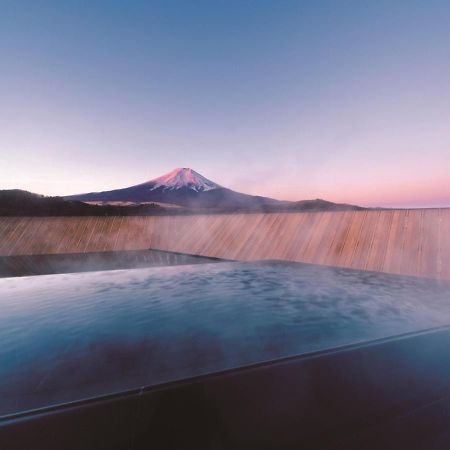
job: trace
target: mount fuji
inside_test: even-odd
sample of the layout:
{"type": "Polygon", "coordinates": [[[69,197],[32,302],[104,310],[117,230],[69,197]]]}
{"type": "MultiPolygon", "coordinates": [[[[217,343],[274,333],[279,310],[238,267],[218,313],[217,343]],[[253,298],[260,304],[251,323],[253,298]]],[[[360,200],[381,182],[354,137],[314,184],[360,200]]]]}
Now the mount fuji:
{"type": "Polygon", "coordinates": [[[67,200],[77,200],[85,202],[110,203],[147,203],[152,202],[176,205],[189,208],[200,209],[258,209],[275,208],[288,206],[291,202],[277,200],[265,197],[248,195],[228,189],[208,179],[192,169],[188,168],[177,168],[166,174],[143,183],[125,188],[108,191],[88,193],[63,197],[67,200]]]}
{"type": "Polygon", "coordinates": [[[120,189],[66,196],[65,200],[76,200],[88,203],[113,204],[135,204],[158,203],[164,206],[182,207],[187,209],[204,210],[237,211],[241,210],[250,211],[310,210],[334,210],[357,209],[361,208],[352,205],[338,204],[319,199],[315,200],[305,200],[297,202],[282,201],[266,197],[243,194],[224,187],[208,179],[192,169],[188,168],[177,168],[164,175],[143,183],[120,189]]]}

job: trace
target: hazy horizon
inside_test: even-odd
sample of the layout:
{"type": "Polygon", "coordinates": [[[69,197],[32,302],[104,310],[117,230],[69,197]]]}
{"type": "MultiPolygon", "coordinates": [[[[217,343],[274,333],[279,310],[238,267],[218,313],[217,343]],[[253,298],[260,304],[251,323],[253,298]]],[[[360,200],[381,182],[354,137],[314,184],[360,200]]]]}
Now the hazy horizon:
{"type": "Polygon", "coordinates": [[[285,200],[322,199],[368,206],[405,207],[429,207],[450,206],[450,44],[450,2],[441,0],[360,2],[355,0],[336,6],[336,2],[262,1],[93,1],[82,5],[76,0],[31,2],[5,1],[0,6],[0,49],[2,53],[0,127],[0,189],[24,189],[46,195],[65,195],[122,188],[155,178],[177,167],[190,167],[220,185],[241,192],[285,200]]]}

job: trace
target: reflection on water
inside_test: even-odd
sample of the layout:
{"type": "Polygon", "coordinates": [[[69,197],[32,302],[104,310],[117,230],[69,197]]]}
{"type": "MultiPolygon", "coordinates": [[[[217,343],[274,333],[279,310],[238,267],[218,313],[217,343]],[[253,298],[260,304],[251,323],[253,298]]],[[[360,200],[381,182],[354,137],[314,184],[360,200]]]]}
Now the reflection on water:
{"type": "Polygon", "coordinates": [[[261,263],[229,263],[32,277],[0,280],[0,415],[124,390],[332,347],[420,330],[450,323],[450,283],[291,263],[265,262],[261,263]]]}

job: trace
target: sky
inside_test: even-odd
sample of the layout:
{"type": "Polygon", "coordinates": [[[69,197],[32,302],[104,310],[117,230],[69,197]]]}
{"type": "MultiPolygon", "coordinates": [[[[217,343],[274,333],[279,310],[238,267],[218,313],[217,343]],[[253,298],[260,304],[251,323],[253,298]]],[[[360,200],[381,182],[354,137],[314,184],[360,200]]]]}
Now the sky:
{"type": "Polygon", "coordinates": [[[327,1],[253,0],[164,1],[0,0],[0,189],[19,188],[48,195],[64,195],[126,187],[160,176],[176,167],[190,167],[215,182],[238,191],[289,200],[321,198],[370,206],[450,206],[450,2],[446,0],[353,0],[327,1]]]}

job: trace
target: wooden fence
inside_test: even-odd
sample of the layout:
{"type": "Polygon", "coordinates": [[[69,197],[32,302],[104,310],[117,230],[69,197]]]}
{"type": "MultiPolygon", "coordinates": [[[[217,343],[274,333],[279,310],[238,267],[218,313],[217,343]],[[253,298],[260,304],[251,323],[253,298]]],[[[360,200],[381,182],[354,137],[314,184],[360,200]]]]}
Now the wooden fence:
{"type": "Polygon", "coordinates": [[[149,248],[230,259],[243,260],[278,259],[393,273],[446,279],[450,279],[450,209],[424,209],[420,210],[370,210],[366,211],[235,214],[179,216],[119,217],[0,217],[0,256],[130,250],[137,250],[149,248]]]}

